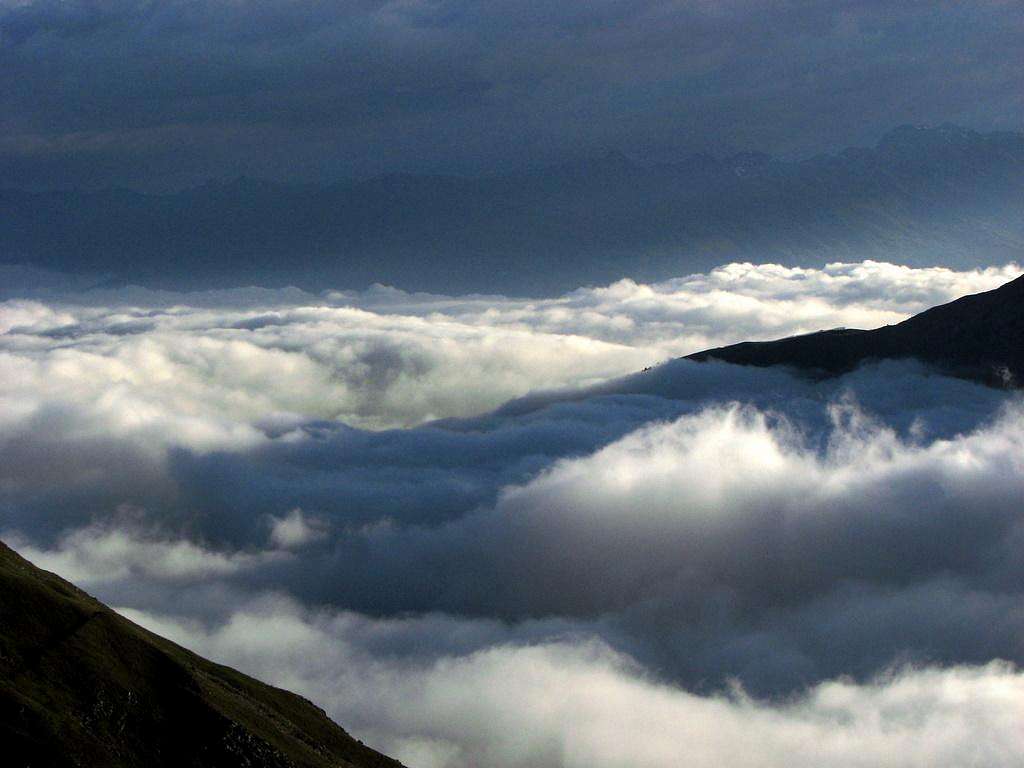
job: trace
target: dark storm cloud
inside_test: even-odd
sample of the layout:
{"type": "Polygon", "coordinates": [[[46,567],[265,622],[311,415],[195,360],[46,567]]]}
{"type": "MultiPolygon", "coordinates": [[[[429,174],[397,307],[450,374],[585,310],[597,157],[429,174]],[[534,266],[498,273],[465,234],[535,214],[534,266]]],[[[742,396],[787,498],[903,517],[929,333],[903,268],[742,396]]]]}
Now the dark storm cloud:
{"type": "Polygon", "coordinates": [[[652,158],[703,149],[750,148],[786,153],[808,153],[872,140],[896,123],[960,121],[982,128],[1020,127],[1021,21],[1015,3],[714,3],[692,2],[504,3],[432,2],[298,3],[284,2],[8,2],[0,6],[0,97],[4,103],[2,163],[10,180],[33,182],[32,173],[67,181],[125,180],[157,184],[242,171],[280,177],[323,178],[406,169],[480,171],[515,162],[544,162],[612,146],[652,158]],[[152,170],[129,169],[144,161],[152,170]]]}

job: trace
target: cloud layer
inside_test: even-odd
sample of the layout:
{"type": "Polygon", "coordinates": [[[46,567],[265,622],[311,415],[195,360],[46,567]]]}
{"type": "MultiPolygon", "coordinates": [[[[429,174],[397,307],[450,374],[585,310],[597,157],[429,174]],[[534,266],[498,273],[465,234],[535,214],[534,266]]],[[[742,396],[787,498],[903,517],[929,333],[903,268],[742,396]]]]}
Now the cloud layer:
{"type": "Polygon", "coordinates": [[[242,290],[200,294],[21,286],[0,307],[0,533],[31,560],[65,575],[154,629],[211,656],[311,697],[360,736],[418,766],[639,765],[872,765],[1013,765],[1024,752],[1021,731],[1024,595],[1024,407],[1015,395],[938,375],[913,362],[886,362],[821,382],[791,372],[676,360],[638,373],[636,369],[704,346],[834,326],[872,326],[1017,276],[1015,266],[964,273],[868,263],[811,270],[737,264],[653,286],[625,282],[546,300],[411,295],[380,287],[365,293],[242,290]]]}
{"type": "MultiPolygon", "coordinates": [[[[12,271],[6,301],[0,304],[0,352],[5,359],[4,395],[14,418],[31,410],[31,402],[89,404],[81,420],[95,420],[98,430],[126,435],[145,433],[148,444],[175,444],[200,449],[260,441],[252,425],[261,420],[282,422],[322,418],[370,428],[413,425],[430,419],[478,414],[533,390],[586,385],[705,348],[752,338],[774,338],[836,326],[876,327],[961,295],[995,287],[1019,273],[1017,266],[958,272],[942,268],[918,269],[868,262],[807,269],[734,263],[711,272],[646,286],[628,280],[547,300],[431,296],[378,287],[363,293],[252,289],[186,294],[163,293],[142,289],[75,291],[40,285],[39,277],[21,278],[12,271]]],[[[86,423],[63,434],[90,429],[86,423]]]]}
{"type": "Polygon", "coordinates": [[[776,703],[751,698],[739,688],[703,697],[653,679],[631,659],[594,639],[566,638],[541,642],[495,642],[493,628],[438,619],[379,621],[352,614],[306,614],[285,601],[269,599],[240,610],[210,630],[127,611],[128,616],[161,633],[326,704],[330,713],[408,764],[426,768],[456,768],[482,764],[520,768],[534,765],[666,768],[673,765],[712,766],[884,766],[895,768],[977,765],[997,767],[1016,765],[1024,748],[1019,722],[1024,704],[1024,675],[1008,665],[892,670],[860,685],[846,678],[819,683],[796,697],[776,703]],[[423,632],[473,635],[491,642],[476,650],[414,658],[383,657],[366,650],[405,637],[407,643],[423,632]],[[277,641],[265,641],[269,630],[277,641]]]}

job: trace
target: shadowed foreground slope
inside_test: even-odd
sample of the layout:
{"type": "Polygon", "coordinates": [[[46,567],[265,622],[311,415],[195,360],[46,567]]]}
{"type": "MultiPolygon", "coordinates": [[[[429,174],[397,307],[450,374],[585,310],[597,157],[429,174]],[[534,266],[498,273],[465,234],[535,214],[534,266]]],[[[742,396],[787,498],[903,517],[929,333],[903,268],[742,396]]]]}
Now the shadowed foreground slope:
{"type": "Polygon", "coordinates": [[[307,700],[206,660],[135,625],[59,577],[39,569],[0,543],[0,735],[5,765],[20,768],[27,766],[196,766],[266,768],[338,766],[401,768],[399,764],[356,741],[307,700]]]}
{"type": "Polygon", "coordinates": [[[735,364],[759,366],[786,365],[826,375],[844,373],[870,360],[914,358],[933,365],[950,374],[1003,386],[1020,386],[1024,380],[1024,277],[1020,277],[994,290],[967,296],[918,314],[901,323],[873,330],[837,329],[769,342],[749,342],[703,351],[686,357],[698,361],[716,359],[735,364]]]}

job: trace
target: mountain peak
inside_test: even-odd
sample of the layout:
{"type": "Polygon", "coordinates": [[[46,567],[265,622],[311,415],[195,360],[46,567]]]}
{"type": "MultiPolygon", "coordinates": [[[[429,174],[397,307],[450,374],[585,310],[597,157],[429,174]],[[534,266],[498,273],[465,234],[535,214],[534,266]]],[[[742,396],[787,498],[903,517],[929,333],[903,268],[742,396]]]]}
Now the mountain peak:
{"type": "Polygon", "coordinates": [[[936,126],[903,124],[894,128],[883,135],[877,145],[878,149],[902,149],[916,147],[939,147],[950,144],[964,144],[977,141],[982,135],[973,130],[947,122],[936,126]]]}
{"type": "Polygon", "coordinates": [[[952,302],[929,309],[898,324],[869,331],[850,329],[825,331],[768,342],[747,342],[688,355],[688,359],[703,361],[714,359],[742,365],[764,366],[783,365],[814,372],[820,375],[835,375],[849,371],[866,362],[887,359],[917,359],[946,373],[996,386],[1021,386],[1024,381],[1024,275],[993,290],[960,298],[952,302]]]}

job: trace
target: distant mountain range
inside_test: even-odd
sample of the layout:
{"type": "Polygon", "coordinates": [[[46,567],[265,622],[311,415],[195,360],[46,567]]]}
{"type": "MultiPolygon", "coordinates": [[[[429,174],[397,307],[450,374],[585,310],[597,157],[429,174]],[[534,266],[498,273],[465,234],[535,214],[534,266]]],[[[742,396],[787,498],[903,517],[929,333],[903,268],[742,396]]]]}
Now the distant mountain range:
{"type": "Polygon", "coordinates": [[[637,164],[620,153],[545,169],[484,178],[396,175],[326,186],[295,186],[242,178],[170,194],[143,194],[126,190],[38,192],[0,190],[0,262],[109,275],[113,279],[179,288],[254,283],[361,288],[373,282],[439,292],[482,291],[540,295],[625,277],[652,281],[702,270],[732,260],[802,264],[871,258],[918,264],[961,266],[1020,260],[1024,246],[1024,132],[981,133],[947,125],[931,128],[897,127],[874,146],[800,161],[785,161],[753,152],[722,158],[696,154],[677,163],[637,164]]]}
{"type": "Polygon", "coordinates": [[[12,768],[78,766],[180,768],[402,768],[401,764],[356,741],[307,700],[206,660],[135,625],[64,580],[32,565],[0,542],[0,740],[3,764],[12,768]]]}
{"type": "Polygon", "coordinates": [[[901,323],[873,330],[837,329],[769,342],[746,342],[689,355],[688,359],[699,361],[716,359],[735,364],[759,366],[785,365],[825,376],[847,372],[861,364],[872,360],[913,358],[932,365],[952,375],[977,380],[992,385],[1018,387],[1024,386],[1024,280],[1022,276],[994,290],[964,297],[918,314],[901,323]]]}

